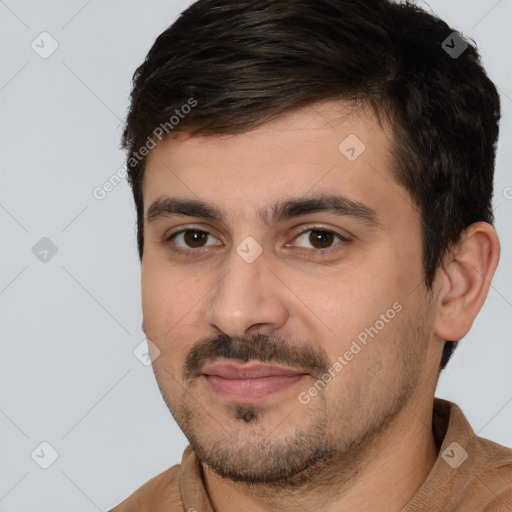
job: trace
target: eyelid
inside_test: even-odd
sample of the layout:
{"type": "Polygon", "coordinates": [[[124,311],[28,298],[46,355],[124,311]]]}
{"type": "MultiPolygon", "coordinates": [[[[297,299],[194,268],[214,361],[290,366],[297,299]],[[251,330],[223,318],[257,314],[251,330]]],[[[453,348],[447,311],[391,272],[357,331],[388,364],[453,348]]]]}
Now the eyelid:
{"type": "Polygon", "coordinates": [[[308,231],[323,231],[330,232],[336,235],[345,240],[350,240],[354,237],[347,232],[347,231],[336,228],[330,227],[312,223],[314,224],[308,225],[300,225],[300,231],[297,231],[293,236],[294,239],[308,231]]]}
{"type": "MultiPolygon", "coordinates": [[[[346,239],[350,239],[354,237],[348,231],[335,228],[328,226],[323,226],[319,224],[313,223],[309,225],[300,224],[301,231],[299,231],[294,235],[295,237],[309,230],[323,230],[333,232],[346,239]]],[[[211,226],[203,226],[199,224],[191,224],[189,225],[181,225],[175,229],[176,231],[171,230],[164,235],[164,238],[168,238],[174,234],[177,234],[187,230],[196,231],[203,231],[211,235],[211,226]]]]}
{"type": "Polygon", "coordinates": [[[202,226],[199,224],[194,224],[190,225],[181,225],[174,230],[167,231],[164,235],[164,241],[167,240],[173,236],[184,232],[191,231],[196,231],[203,232],[216,237],[216,238],[220,238],[213,234],[211,226],[202,226]]]}

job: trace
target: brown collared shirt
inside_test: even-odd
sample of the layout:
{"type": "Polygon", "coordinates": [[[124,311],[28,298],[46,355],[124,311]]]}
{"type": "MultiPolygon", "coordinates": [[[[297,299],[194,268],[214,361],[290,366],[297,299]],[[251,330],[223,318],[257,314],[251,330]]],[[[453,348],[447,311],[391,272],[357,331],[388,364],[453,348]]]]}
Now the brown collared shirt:
{"type": "MultiPolygon", "coordinates": [[[[433,433],[438,447],[440,447],[438,458],[427,478],[415,495],[401,512],[512,512],[512,449],[508,448],[476,435],[459,407],[454,403],[434,397],[433,422],[433,433]]],[[[173,466],[147,482],[124,501],[109,512],[213,512],[204,483],[202,467],[193,450],[188,446],[184,452],[181,464],[173,466]]]]}

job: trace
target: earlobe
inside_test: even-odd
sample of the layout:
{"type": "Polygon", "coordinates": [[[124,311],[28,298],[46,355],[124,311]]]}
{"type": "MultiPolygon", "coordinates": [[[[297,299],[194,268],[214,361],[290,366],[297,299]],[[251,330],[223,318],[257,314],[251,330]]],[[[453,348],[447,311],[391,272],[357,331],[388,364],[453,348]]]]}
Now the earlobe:
{"type": "Polygon", "coordinates": [[[458,340],[467,334],[471,327],[487,296],[489,288],[499,260],[500,244],[496,231],[489,223],[479,222],[473,224],[466,229],[460,243],[446,256],[442,267],[438,272],[439,289],[438,306],[434,327],[434,332],[439,338],[450,341],[458,340]]]}

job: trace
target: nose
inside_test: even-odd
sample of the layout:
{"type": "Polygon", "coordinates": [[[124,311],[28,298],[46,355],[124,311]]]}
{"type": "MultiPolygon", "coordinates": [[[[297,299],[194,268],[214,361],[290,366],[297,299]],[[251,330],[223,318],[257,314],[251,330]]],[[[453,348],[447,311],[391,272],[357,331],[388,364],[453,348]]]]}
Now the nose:
{"type": "Polygon", "coordinates": [[[221,274],[212,294],[205,313],[205,321],[213,328],[234,338],[240,337],[257,331],[266,334],[272,333],[283,327],[289,316],[289,311],[286,305],[290,303],[290,292],[278,277],[277,272],[270,267],[264,251],[255,261],[250,263],[246,261],[233,249],[231,256],[222,267],[221,274]]]}

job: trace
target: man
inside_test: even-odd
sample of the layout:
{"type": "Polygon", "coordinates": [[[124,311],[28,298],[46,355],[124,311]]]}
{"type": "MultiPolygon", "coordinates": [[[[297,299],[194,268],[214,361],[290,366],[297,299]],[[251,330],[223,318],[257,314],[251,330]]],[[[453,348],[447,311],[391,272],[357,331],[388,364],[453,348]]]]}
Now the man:
{"type": "Polygon", "coordinates": [[[476,436],[457,405],[434,397],[437,381],[458,340],[466,335],[484,302],[499,259],[499,240],[492,224],[493,175],[500,108],[498,93],[482,68],[477,51],[445,23],[412,4],[376,0],[198,0],[157,40],[134,77],[131,106],[123,139],[138,216],[138,240],[142,269],[143,329],[147,336],[155,375],[164,400],[190,442],[180,463],[149,481],[113,511],[175,511],[402,511],[503,512],[512,510],[512,450],[476,436]]]}

